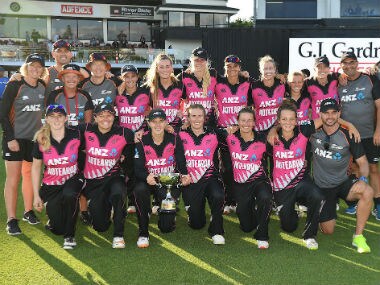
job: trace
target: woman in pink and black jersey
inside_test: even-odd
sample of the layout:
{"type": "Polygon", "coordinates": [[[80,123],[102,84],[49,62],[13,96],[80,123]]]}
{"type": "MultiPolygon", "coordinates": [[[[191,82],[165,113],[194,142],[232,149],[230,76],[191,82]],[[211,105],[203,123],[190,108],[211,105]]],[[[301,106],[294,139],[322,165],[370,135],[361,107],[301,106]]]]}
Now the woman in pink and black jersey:
{"type": "MultiPolygon", "coordinates": [[[[250,84],[247,78],[240,76],[242,61],[235,55],[228,55],[224,60],[224,68],[225,72],[224,77],[220,76],[217,77],[217,83],[215,89],[215,96],[217,107],[216,111],[217,117],[217,128],[225,128],[237,125],[237,116],[240,110],[248,105],[253,104],[249,100],[251,99],[250,94],[251,93],[250,84]]],[[[231,165],[228,163],[230,154],[225,144],[222,144],[220,148],[220,153],[223,165],[222,170],[222,175],[226,193],[224,212],[225,215],[237,209],[233,198],[232,189],[233,177],[231,165]]]]}
{"type": "Polygon", "coordinates": [[[255,112],[256,121],[255,126],[255,130],[263,133],[266,135],[277,119],[277,110],[283,101],[285,94],[285,85],[281,83],[279,79],[276,78],[277,70],[276,64],[274,60],[271,56],[267,55],[259,59],[260,80],[251,82],[252,96],[252,101],[255,112]]]}
{"type": "Polygon", "coordinates": [[[313,119],[319,118],[319,114],[321,102],[325,99],[334,99],[339,103],[338,87],[340,74],[336,72],[332,73],[330,71],[330,63],[328,58],[324,55],[315,59],[314,70],[314,74],[312,78],[306,79],[305,84],[311,100],[312,118],[313,119]]]}
{"type": "Polygon", "coordinates": [[[184,106],[185,111],[190,104],[200,104],[206,109],[206,125],[214,128],[216,124],[215,114],[214,97],[216,82],[216,72],[214,69],[210,69],[210,63],[208,53],[204,48],[198,47],[192,51],[192,54],[190,58],[190,63],[189,70],[183,72],[179,75],[182,79],[186,96],[186,100],[184,106]]]}
{"type": "Polygon", "coordinates": [[[304,85],[304,75],[299,71],[295,71],[288,74],[287,80],[288,86],[288,90],[286,93],[286,98],[293,100],[297,107],[297,119],[298,125],[309,122],[311,115],[310,109],[311,107],[311,101],[308,93],[304,85]]]}
{"type": "MultiPolygon", "coordinates": [[[[311,135],[322,126],[322,120],[318,118],[307,123],[297,126],[297,106],[291,101],[285,100],[279,108],[277,116],[278,120],[278,136],[272,140],[271,135],[267,138],[272,148],[268,151],[273,157],[272,186],[275,200],[279,214],[282,229],[288,232],[292,232],[296,230],[298,222],[298,216],[295,207],[295,203],[297,202],[307,206],[307,217],[303,239],[307,248],[314,250],[318,248],[316,237],[318,229],[319,214],[322,207],[324,198],[320,190],[311,180],[308,173],[308,163],[306,156],[307,144],[311,135]]],[[[344,125],[349,126],[352,131],[358,134],[357,130],[349,122],[341,121],[344,125]]]]}
{"type": "Polygon", "coordinates": [[[126,212],[126,190],[124,173],[126,168],[133,168],[133,163],[134,134],[130,129],[124,128],[114,125],[115,115],[115,110],[113,104],[100,104],[95,107],[95,123],[83,126],[84,139],[86,158],[83,173],[86,183],[84,194],[89,202],[88,209],[93,227],[97,232],[105,232],[109,227],[112,219],[114,223],[112,248],[125,248],[124,235],[124,227],[126,212]]]}
{"type": "Polygon", "coordinates": [[[182,125],[182,110],[180,112],[181,102],[184,97],[183,94],[183,85],[181,81],[174,76],[173,63],[172,59],[164,53],[157,55],[147,72],[146,77],[146,82],[144,85],[150,88],[151,99],[153,108],[159,108],[165,111],[168,123],[166,131],[178,133],[182,125]]]}
{"type": "Polygon", "coordinates": [[[240,222],[240,228],[245,232],[250,232],[256,229],[255,237],[259,249],[265,249],[269,247],[268,225],[272,202],[272,191],[269,179],[267,175],[266,158],[267,158],[266,149],[266,138],[254,130],[255,122],[254,113],[252,109],[248,108],[243,108],[237,115],[239,130],[233,134],[228,134],[226,140],[230,155],[230,162],[233,172],[233,177],[234,181],[233,188],[233,192],[237,205],[236,212],[240,222]]]}
{"type": "Polygon", "coordinates": [[[119,126],[130,129],[134,132],[144,131],[146,127],[145,120],[145,116],[149,113],[151,106],[150,89],[143,87],[141,87],[137,84],[139,83],[138,70],[134,65],[124,65],[121,69],[121,73],[120,78],[124,81],[118,88],[118,95],[116,96],[115,103],[119,118],[119,126]]]}
{"type": "MultiPolygon", "coordinates": [[[[128,128],[135,132],[136,137],[140,138],[147,127],[145,120],[146,115],[148,114],[151,108],[151,101],[149,88],[139,86],[138,69],[132,65],[124,65],[121,69],[121,73],[120,77],[123,82],[118,88],[118,94],[115,99],[115,104],[118,114],[119,119],[118,122],[121,127],[128,128]]],[[[128,206],[127,211],[132,214],[136,212],[135,199],[133,195],[133,191],[136,180],[134,173],[134,168],[127,168],[127,184],[128,206]]],[[[131,154],[133,157],[133,149],[131,154]]]]}
{"type": "MultiPolygon", "coordinates": [[[[182,174],[181,181],[182,185],[188,185],[191,178],[187,175],[186,162],[182,145],[178,143],[179,141],[178,137],[164,130],[167,126],[166,113],[161,109],[153,109],[147,117],[150,130],[142,136],[139,143],[136,144],[135,159],[134,163],[135,165],[136,185],[134,189],[134,193],[136,201],[137,213],[139,225],[139,237],[137,243],[138,248],[145,248],[149,246],[149,233],[148,228],[151,211],[150,202],[150,197],[152,193],[159,205],[166,196],[166,188],[160,187],[157,181],[157,175],[164,172],[169,173],[178,172],[182,174]]],[[[175,228],[175,213],[167,213],[159,209],[158,228],[164,233],[173,231],[175,228]]],[[[179,191],[172,189],[172,195],[174,199],[178,199],[179,191]]]]}
{"type": "Polygon", "coordinates": [[[190,125],[187,129],[179,132],[179,137],[183,145],[186,161],[187,170],[190,176],[190,185],[182,189],[182,193],[185,205],[188,215],[188,223],[191,228],[200,229],[206,225],[206,220],[205,203],[207,198],[211,211],[211,217],[208,231],[214,244],[219,245],[225,244],[223,224],[223,217],[224,191],[219,172],[218,146],[218,137],[214,130],[204,126],[206,114],[205,108],[199,104],[193,104],[188,107],[188,118],[190,125]]]}
{"type": "Polygon", "coordinates": [[[83,177],[79,175],[78,164],[78,158],[81,142],[81,137],[79,131],[64,126],[67,121],[67,114],[63,105],[49,105],[46,109],[45,124],[35,135],[35,141],[33,155],[32,176],[34,195],[34,208],[41,213],[44,203],[46,203],[46,211],[49,218],[49,223],[45,226],[55,234],[64,236],[63,249],[72,249],[76,246],[75,235],[75,227],[77,216],[79,210],[78,203],[80,192],[84,183],[83,177]],[[45,166],[41,185],[40,175],[43,166],[45,166]]]}

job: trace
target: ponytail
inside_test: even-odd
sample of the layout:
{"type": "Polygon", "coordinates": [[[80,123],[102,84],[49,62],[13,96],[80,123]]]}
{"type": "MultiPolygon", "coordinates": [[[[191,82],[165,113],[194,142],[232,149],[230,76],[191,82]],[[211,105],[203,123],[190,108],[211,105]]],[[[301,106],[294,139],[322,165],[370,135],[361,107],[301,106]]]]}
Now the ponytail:
{"type": "Polygon", "coordinates": [[[34,141],[37,141],[42,148],[43,151],[47,151],[51,146],[51,142],[50,138],[51,132],[50,125],[46,123],[35,133],[34,137],[34,141]]]}

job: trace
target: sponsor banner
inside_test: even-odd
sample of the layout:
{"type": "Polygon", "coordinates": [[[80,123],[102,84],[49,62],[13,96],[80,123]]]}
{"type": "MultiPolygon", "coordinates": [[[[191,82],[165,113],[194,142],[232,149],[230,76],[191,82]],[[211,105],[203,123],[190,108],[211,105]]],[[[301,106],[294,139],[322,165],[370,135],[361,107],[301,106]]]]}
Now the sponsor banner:
{"type": "Polygon", "coordinates": [[[62,4],[61,7],[61,13],[63,14],[67,14],[84,15],[93,15],[93,6],[77,5],[72,5],[62,4]]]}
{"type": "Polygon", "coordinates": [[[341,71],[340,66],[340,58],[343,51],[351,51],[355,53],[358,59],[359,65],[359,69],[367,69],[378,61],[380,57],[380,38],[289,38],[289,72],[306,68],[312,72],[314,68],[314,59],[320,56],[325,55],[329,58],[331,71],[341,71]]]}
{"type": "Polygon", "coordinates": [[[153,17],[154,15],[154,8],[152,7],[144,7],[124,6],[117,6],[111,5],[110,8],[110,13],[111,17],[114,16],[142,16],[147,17],[145,16],[153,17]]]}

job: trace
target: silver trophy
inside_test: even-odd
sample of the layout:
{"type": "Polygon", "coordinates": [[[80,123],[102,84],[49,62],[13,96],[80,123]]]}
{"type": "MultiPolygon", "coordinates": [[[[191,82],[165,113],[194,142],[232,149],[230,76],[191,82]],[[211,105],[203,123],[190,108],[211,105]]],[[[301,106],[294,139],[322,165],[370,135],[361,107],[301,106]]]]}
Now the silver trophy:
{"type": "Polygon", "coordinates": [[[173,186],[177,187],[180,185],[179,182],[180,174],[178,173],[162,173],[158,175],[159,186],[165,186],[167,191],[166,196],[166,198],[162,200],[161,207],[161,211],[168,213],[175,213],[176,211],[176,202],[174,198],[173,198],[171,194],[171,190],[173,186]]]}

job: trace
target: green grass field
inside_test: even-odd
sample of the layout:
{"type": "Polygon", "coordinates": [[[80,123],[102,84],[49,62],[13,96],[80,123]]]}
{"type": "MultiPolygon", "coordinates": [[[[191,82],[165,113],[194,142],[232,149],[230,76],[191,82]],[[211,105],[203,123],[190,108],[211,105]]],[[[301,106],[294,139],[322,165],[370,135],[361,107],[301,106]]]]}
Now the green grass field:
{"type": "MultiPolygon", "coordinates": [[[[336,232],[333,236],[318,235],[319,251],[310,251],[305,248],[300,238],[304,222],[302,218],[298,231],[292,234],[281,232],[277,216],[272,216],[270,223],[270,250],[258,250],[252,235],[240,231],[236,214],[226,216],[224,221],[226,242],[226,246],[214,246],[207,234],[207,229],[193,231],[187,226],[185,212],[181,210],[177,219],[177,229],[171,234],[161,234],[157,227],[157,216],[151,218],[151,246],[146,249],[138,249],[136,245],[137,235],[137,222],[135,214],[128,216],[125,230],[126,248],[121,250],[111,249],[112,229],[106,233],[100,234],[78,222],[77,238],[78,246],[74,251],[67,251],[62,249],[63,238],[46,231],[43,225],[48,220],[44,214],[39,215],[42,221],[40,225],[32,226],[20,221],[23,234],[15,237],[7,236],[5,229],[6,217],[3,195],[0,202],[0,284],[180,284],[358,284],[380,284],[380,223],[371,216],[364,234],[372,250],[372,254],[358,254],[350,244],[355,225],[355,218],[340,211],[336,232]]],[[[3,190],[5,178],[4,162],[0,161],[0,186],[3,190]]],[[[22,214],[22,200],[19,196],[18,219],[22,214]]]]}

